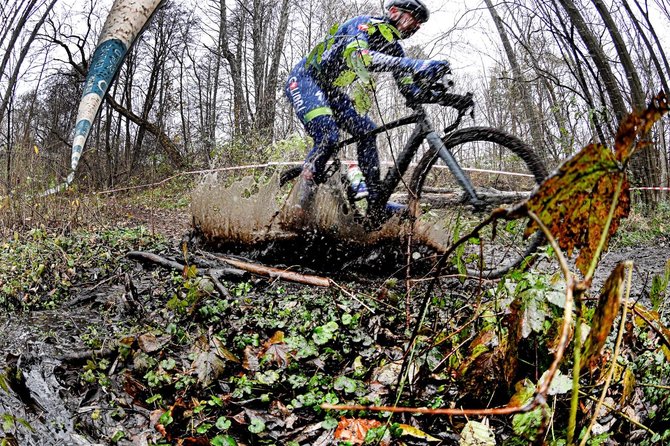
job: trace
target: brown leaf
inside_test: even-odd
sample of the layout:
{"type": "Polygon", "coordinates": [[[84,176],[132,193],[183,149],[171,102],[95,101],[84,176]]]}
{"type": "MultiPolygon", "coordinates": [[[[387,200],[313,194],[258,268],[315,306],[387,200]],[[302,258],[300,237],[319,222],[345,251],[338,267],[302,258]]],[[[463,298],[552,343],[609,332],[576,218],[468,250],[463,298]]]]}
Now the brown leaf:
{"type": "Polygon", "coordinates": [[[284,341],[284,333],[281,331],[276,331],[274,335],[263,344],[263,348],[258,356],[262,357],[266,356],[270,363],[275,363],[281,368],[288,366],[289,362],[289,350],[288,346],[284,341]]]}
{"type": "Polygon", "coordinates": [[[263,345],[264,349],[266,350],[271,346],[277,344],[284,343],[284,340],[285,336],[283,331],[276,331],[271,338],[266,341],[263,345]]]}
{"type": "Polygon", "coordinates": [[[207,387],[222,375],[225,368],[225,358],[222,350],[225,350],[222,345],[221,341],[214,337],[208,342],[203,335],[194,346],[195,358],[191,366],[197,376],[199,382],[203,387],[207,387]]]}
{"type": "MultiPolygon", "coordinates": [[[[624,167],[636,147],[641,146],[636,140],[647,133],[655,122],[668,111],[668,105],[665,95],[660,93],[645,110],[631,115],[622,122],[615,139],[615,154],[604,146],[596,144],[589,145],[564,163],[555,174],[546,179],[520,210],[527,209],[535,213],[549,229],[561,248],[571,255],[574,249],[580,249],[576,264],[580,271],[585,274],[594,259],[613,201],[616,197],[618,185],[621,184],[620,194],[605,241],[605,249],[609,239],[617,230],[621,219],[628,215],[630,208],[629,186],[624,167]]],[[[535,222],[531,221],[526,230],[527,235],[534,233],[539,228],[535,222]]]]}
{"type": "MultiPolygon", "coordinates": [[[[622,182],[620,194],[609,230],[607,240],[615,233],[621,219],[628,215],[630,207],[629,186],[623,169],[609,149],[601,145],[591,144],[563,164],[556,173],[542,183],[538,189],[528,200],[526,206],[540,218],[557,240],[560,247],[570,256],[575,248],[580,250],[576,263],[582,273],[586,273],[599,243],[617,188],[618,182],[622,182]]],[[[534,233],[540,227],[532,220],[525,231],[527,235],[534,233]]]]}
{"type": "Polygon", "coordinates": [[[605,342],[611,331],[615,319],[619,311],[623,290],[623,284],[627,267],[627,262],[619,262],[606,281],[601,291],[597,307],[591,322],[591,329],[584,344],[580,367],[582,368],[600,354],[605,342]]]}
{"type": "Polygon", "coordinates": [[[630,396],[631,397],[635,389],[636,381],[635,375],[630,368],[626,367],[623,373],[623,386],[619,403],[619,407],[622,407],[629,403],[630,396]]]}
{"type": "Polygon", "coordinates": [[[351,444],[358,445],[364,444],[364,441],[368,430],[372,428],[376,428],[382,425],[378,420],[347,418],[342,417],[335,431],[334,436],[335,440],[351,442],[351,444]]]}
{"type": "Polygon", "coordinates": [[[634,323],[638,326],[648,325],[660,336],[662,345],[660,347],[669,362],[670,360],[670,329],[664,326],[660,316],[658,312],[647,309],[638,303],[633,306],[633,309],[637,317],[634,319],[634,323]]]}
{"type": "Polygon", "coordinates": [[[138,336],[138,345],[140,349],[146,353],[150,353],[155,352],[163,348],[166,344],[167,340],[163,338],[158,338],[154,335],[150,333],[146,333],[138,336]]]}
{"type": "Polygon", "coordinates": [[[468,346],[468,350],[458,370],[461,380],[462,387],[467,390],[470,395],[482,401],[490,398],[493,393],[500,390],[505,390],[512,382],[518,368],[518,343],[521,337],[520,332],[521,319],[520,314],[520,303],[517,298],[510,306],[509,312],[504,316],[501,329],[493,325],[483,328],[468,346]]]}
{"type": "Polygon", "coordinates": [[[177,444],[181,446],[209,446],[210,442],[208,438],[203,436],[199,436],[201,437],[189,437],[182,439],[181,438],[177,444]]]}
{"type": "Polygon", "coordinates": [[[659,120],[669,110],[667,99],[664,92],[660,92],[652,101],[648,106],[646,110],[636,113],[631,114],[621,123],[615,138],[615,151],[617,160],[624,164],[636,150],[645,143],[635,145],[636,138],[645,136],[649,131],[655,122],[659,120]]]}
{"type": "Polygon", "coordinates": [[[257,351],[250,345],[246,345],[244,352],[244,358],[242,363],[242,367],[247,370],[252,371],[257,371],[260,367],[257,355],[257,351]]]}
{"type": "Polygon", "coordinates": [[[146,408],[146,403],[138,396],[147,391],[147,387],[141,382],[135,378],[131,372],[127,370],[124,374],[123,381],[123,387],[125,392],[133,398],[133,403],[146,408]]]}
{"type": "Polygon", "coordinates": [[[289,348],[287,344],[283,343],[281,344],[275,344],[269,347],[265,355],[269,357],[269,363],[276,363],[279,367],[284,368],[288,366],[289,362],[289,348]]]}

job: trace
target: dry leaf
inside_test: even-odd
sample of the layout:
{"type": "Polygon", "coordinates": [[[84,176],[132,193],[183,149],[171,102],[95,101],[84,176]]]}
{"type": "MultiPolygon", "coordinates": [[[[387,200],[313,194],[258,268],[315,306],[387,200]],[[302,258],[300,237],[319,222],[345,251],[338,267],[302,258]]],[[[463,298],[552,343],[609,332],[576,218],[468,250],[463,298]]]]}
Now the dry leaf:
{"type": "Polygon", "coordinates": [[[439,443],[441,440],[430,435],[413,426],[406,424],[396,424],[395,426],[400,432],[400,437],[410,437],[428,442],[435,442],[439,443]]]}
{"type": "MultiPolygon", "coordinates": [[[[629,186],[625,173],[625,165],[632,154],[641,144],[636,143],[638,137],[645,135],[656,121],[668,111],[668,104],[664,95],[660,93],[644,111],[631,115],[622,122],[615,139],[615,154],[603,145],[593,144],[586,147],[563,164],[556,173],[543,182],[526,203],[524,208],[536,213],[557,240],[560,247],[571,255],[574,249],[579,249],[576,265],[584,275],[592,262],[603,232],[619,184],[621,184],[620,194],[605,241],[605,249],[609,239],[617,230],[621,219],[628,215],[630,208],[629,186]]],[[[530,221],[526,231],[527,236],[539,229],[535,221],[530,221]]]]}
{"type": "MultiPolygon", "coordinates": [[[[369,429],[380,427],[383,424],[377,420],[348,418],[342,417],[335,431],[334,436],[335,440],[342,441],[347,441],[355,445],[363,445],[365,438],[369,429]]],[[[388,444],[383,442],[382,441],[381,445],[388,444]]]]}
{"type": "Polygon", "coordinates": [[[459,446],[496,446],[495,436],[493,432],[490,428],[486,419],[481,422],[475,421],[468,421],[461,433],[461,437],[459,442],[459,446]]]}
{"type": "MultiPolygon", "coordinates": [[[[630,207],[629,186],[622,167],[616,160],[613,153],[604,146],[593,144],[586,147],[562,165],[556,173],[543,182],[539,188],[527,201],[527,208],[535,213],[548,228],[558,242],[561,248],[570,256],[575,248],[580,250],[576,263],[582,273],[586,273],[600,240],[619,181],[623,182],[621,191],[609,230],[608,237],[614,234],[618,228],[620,220],[629,214],[630,207]]],[[[529,235],[540,229],[534,221],[530,221],[525,233],[529,235]]]]}
{"type": "Polygon", "coordinates": [[[646,144],[636,144],[636,139],[647,134],[655,122],[659,120],[669,110],[666,95],[661,91],[652,101],[645,110],[637,114],[630,114],[621,124],[615,138],[615,148],[617,161],[625,163],[636,150],[646,144]]]}
{"type": "Polygon", "coordinates": [[[627,266],[626,262],[619,262],[606,281],[601,291],[597,307],[593,316],[589,333],[583,347],[583,351],[581,359],[580,368],[582,368],[600,354],[607,338],[611,332],[614,321],[619,311],[623,290],[623,285],[627,266]]]}

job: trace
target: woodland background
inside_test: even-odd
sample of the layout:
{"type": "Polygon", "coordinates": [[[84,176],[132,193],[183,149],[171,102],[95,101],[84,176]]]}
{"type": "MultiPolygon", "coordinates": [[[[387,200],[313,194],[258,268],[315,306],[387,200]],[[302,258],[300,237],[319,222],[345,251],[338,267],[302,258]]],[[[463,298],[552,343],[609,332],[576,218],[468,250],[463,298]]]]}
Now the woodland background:
{"type": "MultiPolygon", "coordinates": [[[[234,0],[172,1],[166,2],[131,51],[96,121],[79,170],[79,188],[98,190],[160,179],[179,171],[270,161],[301,160],[307,144],[282,92],[286,76],[293,64],[323,38],[333,24],[360,13],[378,13],[382,6],[376,1],[253,0],[248,3],[234,0]]],[[[661,89],[668,91],[670,67],[666,53],[670,8],[669,0],[603,0],[485,1],[451,2],[428,1],[435,19],[404,45],[408,54],[417,57],[443,58],[452,61],[456,92],[475,91],[478,123],[500,127],[529,141],[552,167],[590,142],[610,143],[622,118],[633,109],[639,109],[661,89]]],[[[110,3],[102,0],[12,0],[0,6],[0,196],[23,190],[42,190],[67,176],[74,121],[85,73],[110,3]]],[[[642,152],[632,165],[634,182],[646,186],[670,186],[668,171],[668,118],[653,130],[654,148],[642,152]]],[[[379,105],[372,112],[376,119],[387,120],[407,112],[402,98],[384,76],[375,95],[379,105]]],[[[641,199],[651,206],[668,195],[664,192],[646,192],[641,199]]],[[[383,156],[388,156],[388,141],[379,140],[383,156]]],[[[447,119],[440,110],[435,120],[447,119]]]]}

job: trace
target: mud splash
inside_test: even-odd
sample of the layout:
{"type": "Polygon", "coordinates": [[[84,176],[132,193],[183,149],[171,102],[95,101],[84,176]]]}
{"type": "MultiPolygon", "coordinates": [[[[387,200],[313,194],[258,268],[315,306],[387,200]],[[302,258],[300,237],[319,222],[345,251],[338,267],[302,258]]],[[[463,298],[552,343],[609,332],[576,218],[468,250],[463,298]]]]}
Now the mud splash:
{"type": "Polygon", "coordinates": [[[428,254],[442,252],[449,243],[449,233],[434,224],[404,221],[394,217],[377,230],[369,231],[363,226],[361,216],[362,209],[353,208],[346,198],[341,181],[335,175],[317,189],[313,205],[306,217],[297,212],[297,203],[300,192],[298,187],[280,188],[278,176],[256,179],[250,176],[228,183],[213,175],[206,178],[192,193],[191,211],[194,228],[208,247],[230,252],[237,252],[259,260],[289,264],[296,263],[322,271],[340,270],[358,264],[365,264],[369,270],[385,270],[397,268],[404,262],[411,240],[415,260],[428,254]]]}

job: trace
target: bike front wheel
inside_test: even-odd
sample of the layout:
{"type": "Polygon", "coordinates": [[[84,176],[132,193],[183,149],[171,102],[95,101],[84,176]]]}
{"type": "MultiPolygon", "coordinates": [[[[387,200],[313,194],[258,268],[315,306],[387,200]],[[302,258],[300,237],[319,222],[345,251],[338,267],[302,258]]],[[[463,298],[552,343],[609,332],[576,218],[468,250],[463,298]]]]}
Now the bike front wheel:
{"type": "MultiPolygon", "coordinates": [[[[469,196],[455,180],[452,174],[433,149],[429,149],[420,160],[412,175],[409,186],[412,199],[417,201],[417,217],[426,224],[432,225],[446,237],[446,245],[467,234],[495,207],[512,205],[526,199],[534,187],[548,176],[544,162],[529,146],[517,137],[496,129],[485,127],[473,127],[456,130],[442,138],[447,149],[457,158],[459,164],[470,178],[479,199],[477,210],[469,202],[469,196]]],[[[539,232],[526,239],[522,236],[528,219],[519,219],[499,224],[494,228],[490,225],[481,230],[478,238],[472,239],[453,255],[451,262],[460,272],[479,277],[496,278],[519,266],[543,244],[544,238],[539,232]]]]}

